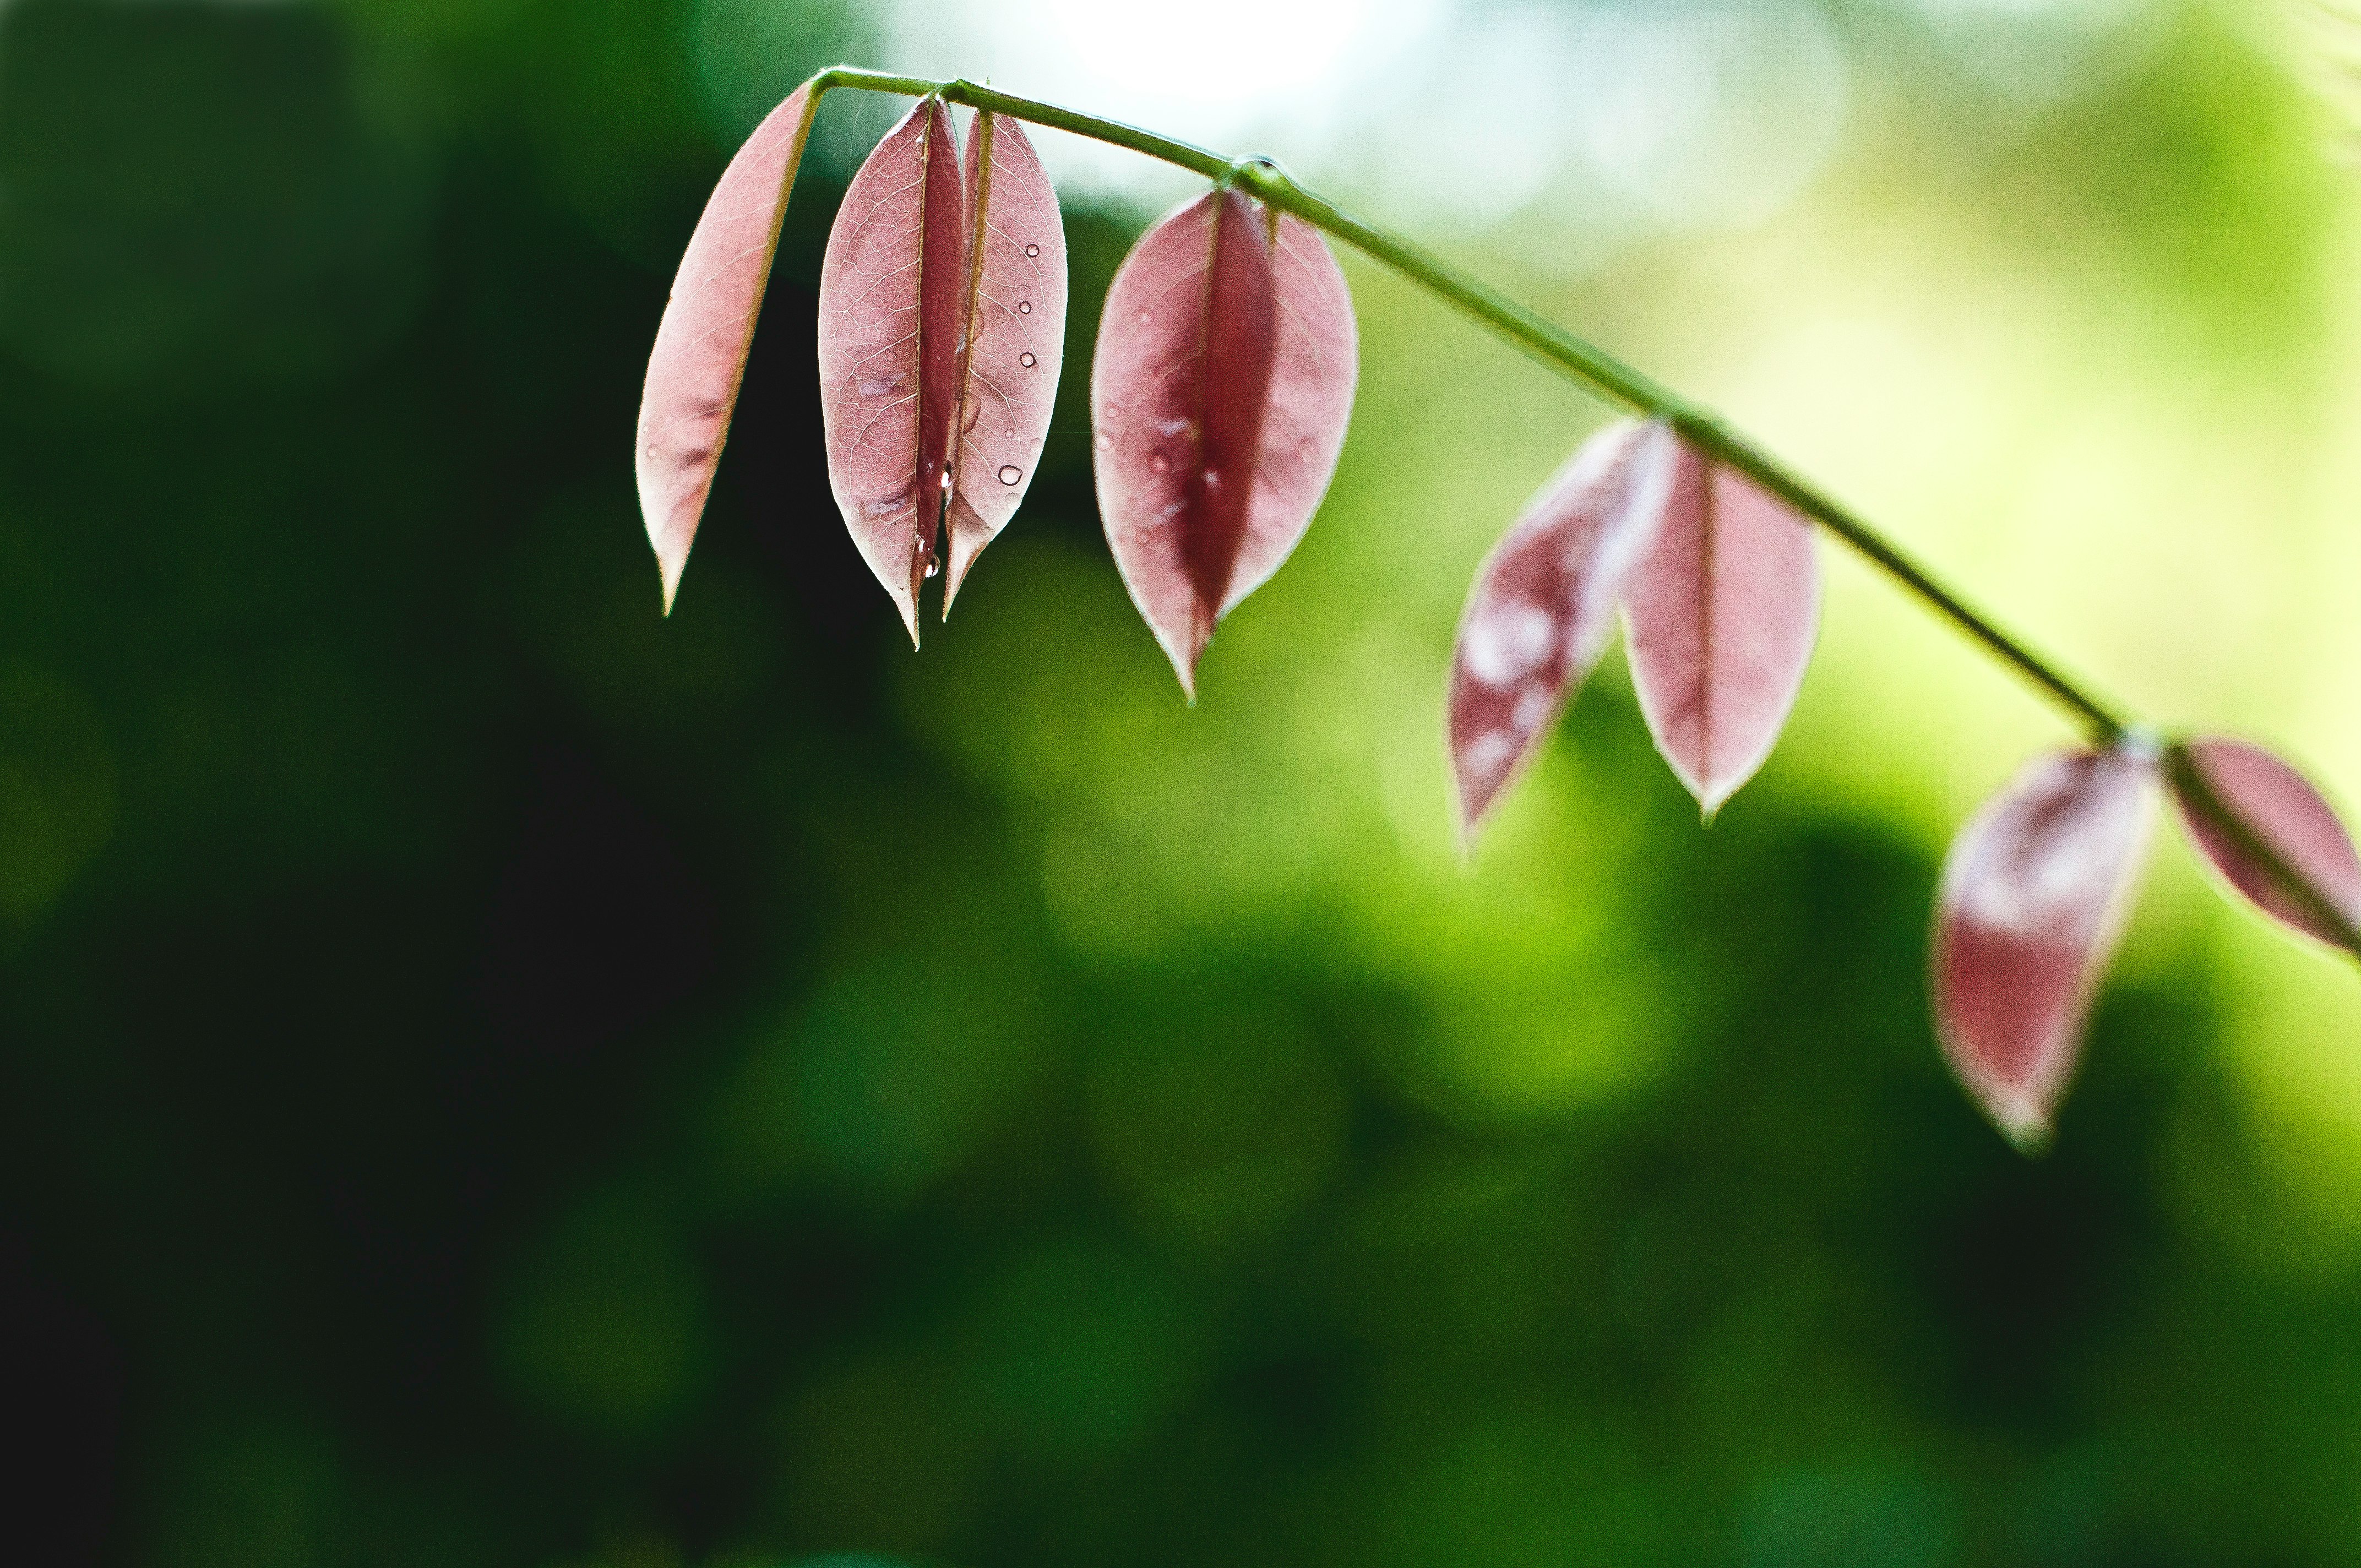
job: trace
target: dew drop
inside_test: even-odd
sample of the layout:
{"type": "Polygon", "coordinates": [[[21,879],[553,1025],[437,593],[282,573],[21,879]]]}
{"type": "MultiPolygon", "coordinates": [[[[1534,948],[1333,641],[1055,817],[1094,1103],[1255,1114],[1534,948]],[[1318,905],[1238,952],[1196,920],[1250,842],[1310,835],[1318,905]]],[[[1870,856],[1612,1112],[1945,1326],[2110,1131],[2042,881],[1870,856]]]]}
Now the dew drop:
{"type": "Polygon", "coordinates": [[[1161,452],[1151,455],[1149,466],[1154,473],[1160,475],[1169,473],[1171,466],[1170,461],[1161,452]]]}
{"type": "Polygon", "coordinates": [[[930,579],[938,576],[941,568],[939,560],[929,559],[925,566],[924,576],[930,579]]]}
{"type": "Polygon", "coordinates": [[[1038,258],[1040,252],[1038,245],[1027,244],[1025,253],[1027,258],[1038,258]]]}
{"type": "Polygon", "coordinates": [[[1016,466],[1002,466],[998,471],[998,477],[1004,485],[1016,485],[1022,477],[1022,471],[1016,466]]]}
{"type": "Polygon", "coordinates": [[[1029,314],[1033,309],[1029,301],[1021,301],[1018,305],[1018,313],[1029,314]]]}
{"type": "Polygon", "coordinates": [[[1115,439],[1111,433],[1101,433],[1096,438],[1096,448],[1102,452],[1112,450],[1115,444],[1115,439]]]}
{"type": "Polygon", "coordinates": [[[948,468],[941,474],[939,487],[941,490],[948,492],[953,488],[952,477],[948,468]]]}
{"type": "Polygon", "coordinates": [[[1038,363],[1037,356],[1030,352],[1020,355],[1020,364],[1026,367],[1034,367],[1038,363]]]}

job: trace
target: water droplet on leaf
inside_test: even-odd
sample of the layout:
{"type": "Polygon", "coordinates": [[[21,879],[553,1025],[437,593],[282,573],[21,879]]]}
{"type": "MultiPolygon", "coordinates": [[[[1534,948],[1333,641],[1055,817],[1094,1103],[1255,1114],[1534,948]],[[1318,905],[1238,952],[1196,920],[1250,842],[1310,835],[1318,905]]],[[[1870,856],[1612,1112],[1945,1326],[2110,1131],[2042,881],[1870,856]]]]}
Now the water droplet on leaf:
{"type": "Polygon", "coordinates": [[[1029,368],[1035,367],[1038,363],[1038,357],[1030,352],[1020,355],[1020,364],[1024,367],[1029,368]]]}
{"type": "Polygon", "coordinates": [[[1171,466],[1170,461],[1163,454],[1159,453],[1151,456],[1149,466],[1154,473],[1160,475],[1169,473],[1171,466]]]}
{"type": "Polygon", "coordinates": [[[1016,485],[1022,477],[1022,472],[1016,466],[1009,465],[1001,466],[998,471],[998,477],[1003,485],[1016,485]]]}
{"type": "Polygon", "coordinates": [[[1027,245],[1025,253],[1028,258],[1038,258],[1040,253],[1038,245],[1027,245]]]}
{"type": "Polygon", "coordinates": [[[1018,310],[1020,313],[1029,314],[1033,309],[1030,301],[1019,302],[1018,310]]]}

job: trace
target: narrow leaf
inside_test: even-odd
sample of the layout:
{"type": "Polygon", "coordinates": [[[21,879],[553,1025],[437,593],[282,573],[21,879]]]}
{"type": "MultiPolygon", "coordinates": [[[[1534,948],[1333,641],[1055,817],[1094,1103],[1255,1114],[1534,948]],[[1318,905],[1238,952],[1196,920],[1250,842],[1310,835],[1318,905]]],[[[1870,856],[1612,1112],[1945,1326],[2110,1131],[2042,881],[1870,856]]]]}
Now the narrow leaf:
{"type": "Polygon", "coordinates": [[[2177,806],[2191,837],[2224,878],[2254,905],[2280,922],[2331,944],[2361,953],[2361,856],[2332,807],[2302,776],[2279,758],[2257,747],[2224,738],[2202,738],[2173,748],[2168,764],[2177,806]]]}
{"type": "Polygon", "coordinates": [[[668,614],[704,510],[732,415],[785,210],[817,104],[807,82],[774,110],[736,154],[715,188],[684,255],[653,345],[638,422],[634,467],[643,516],[659,564],[668,614]]]}
{"type": "Polygon", "coordinates": [[[1059,205],[1052,187],[1018,122],[982,112],[974,117],[965,157],[970,253],[966,296],[967,330],[951,496],[947,520],[949,558],[944,615],[977,554],[1007,524],[1029,487],[1047,438],[1061,366],[1067,291],[1066,251],[1059,205]]]}
{"type": "Polygon", "coordinates": [[[1323,239],[1308,224],[1258,209],[1236,191],[1214,192],[1176,209],[1150,229],[1122,264],[1109,290],[1093,367],[1092,401],[1099,505],[1113,554],[1132,597],[1193,701],[1194,669],[1218,620],[1268,578],[1299,542],[1332,477],[1342,446],[1356,376],[1358,348],[1348,291],[1323,239]]]}
{"type": "Polygon", "coordinates": [[[2147,833],[2148,762],[2118,751],[2056,752],[2035,761],[1969,822],[1954,843],[1943,872],[1933,934],[1931,973],[1938,1033],[1949,1065],[1989,1116],[2020,1146],[2037,1146],[2048,1136],[2054,1112],[2076,1068],[2088,1007],[2123,926],[2147,833]]]}
{"type": "Polygon", "coordinates": [[[1709,818],[1758,769],[1772,749],[1795,699],[1816,636],[1819,601],[1818,569],[1810,523],[1744,475],[1685,445],[1655,545],[1633,573],[1625,598],[1631,673],[1642,709],[1659,750],[1709,818]]]}
{"type": "Polygon", "coordinates": [[[1646,553],[1659,526],[1678,460],[1678,444],[1666,426],[1620,421],[1591,437],[1532,501],[1479,568],[1457,633],[1448,702],[1448,738],[1464,836],[1471,836],[1526,763],[1604,650],[1626,576],[1646,553]]]}
{"type": "Polygon", "coordinates": [[[933,575],[959,400],[959,357],[968,258],[957,138],[948,112],[938,99],[923,100],[875,148],[850,184],[825,252],[819,294],[818,357],[830,487],[856,545],[898,608],[916,645],[917,596],[924,579],[933,575]]]}

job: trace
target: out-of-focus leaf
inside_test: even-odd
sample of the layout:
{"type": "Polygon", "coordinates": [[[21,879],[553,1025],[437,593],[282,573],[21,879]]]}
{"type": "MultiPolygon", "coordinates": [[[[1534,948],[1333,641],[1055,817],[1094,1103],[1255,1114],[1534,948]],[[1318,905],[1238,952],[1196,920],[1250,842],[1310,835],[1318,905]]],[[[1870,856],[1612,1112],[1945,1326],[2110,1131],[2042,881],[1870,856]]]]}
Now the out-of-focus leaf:
{"type": "Polygon", "coordinates": [[[965,159],[971,254],[966,294],[968,322],[947,530],[949,557],[944,615],[979,552],[1008,523],[1031,482],[1048,435],[1061,365],[1067,291],[1067,264],[1063,230],[1055,192],[1017,121],[980,112],[973,119],[965,159]]]}
{"type": "Polygon", "coordinates": [[[1625,594],[1628,652],[1635,692],[1657,747],[1709,818],[1760,766],[1776,741],[1800,686],[1817,632],[1821,586],[1810,523],[1743,474],[1684,446],[1656,543],[1632,574],[1625,594]]]}
{"type": "Polygon", "coordinates": [[[1297,219],[1259,209],[1234,190],[1190,201],[1157,223],[1126,258],[1110,287],[1093,367],[1092,400],[1097,493],[1110,547],[1128,589],[1192,700],[1195,666],[1216,622],[1278,569],[1301,536],[1333,475],[1347,423],[1357,371],[1357,337],[1347,288],[1320,234],[1297,219]]]}
{"type": "Polygon", "coordinates": [[[1529,760],[1605,647],[1626,576],[1650,548],[1663,515],[1680,456],[1677,439],[1663,425],[1620,421],[1594,435],[1532,501],[1479,569],[1456,638],[1448,703],[1448,737],[1464,834],[1471,835],[1529,760]]]}
{"type": "Polygon", "coordinates": [[[2361,860],[2345,828],[2322,795],[2296,771],[2271,753],[2238,740],[2208,737],[2174,747],[2167,763],[2176,803],[2188,833],[2221,875],[2255,905],[2279,921],[2334,946],[2361,952],[2361,860]]]}
{"type": "Polygon", "coordinates": [[[2121,750],[2049,753],[2028,765],[1960,830],[1945,865],[1933,930],[1931,976],[1938,1035],[1951,1067],[1987,1114],[2022,1148],[2047,1141],[2055,1110],[2075,1069],[2090,1002],[2119,936],[2147,834],[2149,762],[2121,750]]]}
{"type": "Polygon", "coordinates": [[[856,545],[898,609],[916,645],[918,638],[917,602],[923,581],[933,574],[958,409],[960,345],[966,323],[963,296],[968,260],[957,136],[945,105],[931,97],[919,103],[873,151],[849,186],[825,252],[818,301],[818,364],[831,489],[856,545]]]}
{"type": "Polygon", "coordinates": [[[634,465],[644,521],[659,563],[667,614],[697,529],[732,415],[785,210],[810,126],[815,102],[808,82],[777,106],[741,147],[716,185],[682,259],[652,353],[639,420],[634,465]]]}

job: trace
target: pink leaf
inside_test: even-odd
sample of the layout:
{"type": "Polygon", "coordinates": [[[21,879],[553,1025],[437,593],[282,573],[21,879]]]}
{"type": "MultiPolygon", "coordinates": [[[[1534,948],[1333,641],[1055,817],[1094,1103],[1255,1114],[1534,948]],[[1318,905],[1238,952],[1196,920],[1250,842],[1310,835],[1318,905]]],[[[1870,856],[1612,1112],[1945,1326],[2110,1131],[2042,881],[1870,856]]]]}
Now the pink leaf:
{"type": "Polygon", "coordinates": [[[819,294],[818,357],[830,487],[856,545],[898,608],[916,645],[917,595],[925,578],[933,575],[960,390],[959,351],[965,321],[966,228],[956,134],[941,102],[923,100],[874,149],[849,186],[825,252],[819,294]]]}
{"type": "Polygon", "coordinates": [[[1067,287],[1066,251],[1058,202],[1046,174],[1017,121],[979,113],[972,124],[966,159],[966,192],[971,248],[967,304],[969,323],[950,503],[947,516],[949,561],[944,598],[945,616],[973,559],[1007,523],[1029,487],[1048,434],[1062,359],[1067,287]]]}
{"type": "Polygon", "coordinates": [[[2175,748],[2168,770],[2185,828],[2217,871],[2242,894],[2272,917],[2333,945],[2361,952],[2361,856],[2333,809],[2312,785],[2284,762],[2255,746],[2222,738],[2202,738],[2175,748]]]}
{"type": "Polygon", "coordinates": [[[718,183],[684,254],[652,353],[639,419],[634,464],[644,521],[660,565],[665,611],[669,610],[699,523],[731,418],[785,212],[811,124],[815,101],[807,83],[774,109],[737,153],[718,183]]]}
{"type": "Polygon", "coordinates": [[[2117,750],[2051,753],[2030,763],[1961,830],[1945,864],[1933,933],[1931,975],[1938,1030],[1946,1057],[1964,1085],[2002,1130],[2022,1147],[2041,1144],[2077,1063],[2089,1004],[2121,931],[2147,831],[2149,762],[2117,750]]]}
{"type": "Polygon", "coordinates": [[[1659,750],[1709,817],[1758,769],[1773,747],[1794,702],[1813,647],[1818,616],[1819,577],[1810,523],[1743,474],[1684,446],[1663,526],[1652,551],[1634,572],[1625,595],[1630,668],[1642,709],[1659,750]]]}
{"type": "Polygon", "coordinates": [[[1300,220],[1259,210],[1235,191],[1211,192],[1170,213],[1146,234],[1119,269],[1108,293],[1093,369],[1092,399],[1098,499],[1113,554],[1130,593],[1193,701],[1194,669],[1216,621],[1269,577],[1299,542],[1333,475],[1346,427],[1356,374],[1356,334],[1346,286],[1321,236],[1300,220]]]}
{"type": "Polygon", "coordinates": [[[1605,648],[1625,576],[1651,546],[1679,459],[1676,440],[1664,425],[1620,422],[1594,435],[1529,506],[1479,569],[1457,633],[1448,705],[1449,746],[1457,784],[1463,834],[1471,836],[1524,766],[1605,648]]]}

